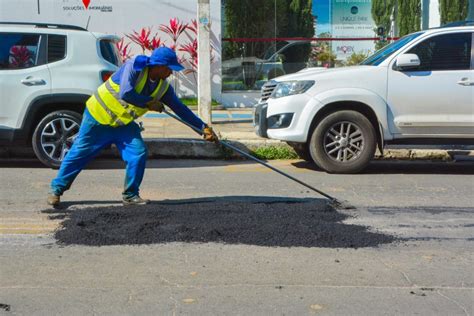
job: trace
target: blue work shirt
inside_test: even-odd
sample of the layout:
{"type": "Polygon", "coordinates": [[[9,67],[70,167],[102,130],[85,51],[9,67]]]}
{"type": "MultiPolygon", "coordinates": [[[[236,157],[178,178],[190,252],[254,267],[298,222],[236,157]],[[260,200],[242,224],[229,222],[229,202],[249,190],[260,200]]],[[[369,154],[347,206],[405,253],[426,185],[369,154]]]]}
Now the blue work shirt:
{"type": "MultiPolygon", "coordinates": [[[[139,107],[146,108],[146,103],[154,99],[150,96],[156,88],[159,81],[153,82],[149,79],[147,81],[143,89],[140,93],[137,93],[134,88],[138,79],[140,72],[133,69],[134,58],[126,62],[119,70],[112,75],[113,82],[120,85],[120,98],[129,103],[139,107]]],[[[187,107],[187,106],[182,103],[176,95],[172,86],[170,85],[163,97],[159,100],[168,106],[183,120],[199,129],[203,129],[206,124],[187,107]]]]}

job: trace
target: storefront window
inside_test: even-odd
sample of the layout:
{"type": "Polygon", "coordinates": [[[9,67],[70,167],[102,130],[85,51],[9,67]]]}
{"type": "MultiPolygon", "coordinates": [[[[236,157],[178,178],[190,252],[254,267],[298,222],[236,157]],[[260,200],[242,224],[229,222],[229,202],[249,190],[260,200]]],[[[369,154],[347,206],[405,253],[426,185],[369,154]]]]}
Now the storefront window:
{"type": "Polygon", "coordinates": [[[293,73],[307,67],[337,67],[358,65],[378,50],[391,43],[399,37],[419,31],[421,27],[421,0],[407,1],[367,0],[222,0],[223,39],[222,44],[222,85],[224,91],[241,90],[258,90],[268,80],[280,75],[293,73]]]}
{"type": "Polygon", "coordinates": [[[277,0],[224,0],[223,5],[223,30],[224,38],[222,42],[223,51],[222,64],[223,91],[242,90],[258,90],[268,80],[284,74],[293,73],[306,67],[311,54],[311,39],[314,35],[314,19],[311,1],[277,0]]]}

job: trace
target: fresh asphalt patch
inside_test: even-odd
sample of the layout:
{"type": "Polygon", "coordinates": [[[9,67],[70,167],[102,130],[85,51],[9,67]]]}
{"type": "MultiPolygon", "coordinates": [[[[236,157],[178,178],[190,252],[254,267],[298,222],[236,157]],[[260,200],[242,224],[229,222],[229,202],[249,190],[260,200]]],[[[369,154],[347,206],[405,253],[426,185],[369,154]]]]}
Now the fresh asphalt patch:
{"type": "Polygon", "coordinates": [[[366,226],[347,224],[343,222],[349,215],[339,212],[328,204],[326,200],[316,199],[271,198],[242,197],[234,200],[225,198],[165,201],[142,206],[95,207],[60,210],[46,210],[52,219],[65,218],[61,225],[54,235],[59,244],[66,245],[104,246],[111,245],[137,245],[182,242],[241,244],[274,247],[306,247],[349,248],[372,247],[393,242],[397,239],[393,236],[374,231],[366,226]]]}

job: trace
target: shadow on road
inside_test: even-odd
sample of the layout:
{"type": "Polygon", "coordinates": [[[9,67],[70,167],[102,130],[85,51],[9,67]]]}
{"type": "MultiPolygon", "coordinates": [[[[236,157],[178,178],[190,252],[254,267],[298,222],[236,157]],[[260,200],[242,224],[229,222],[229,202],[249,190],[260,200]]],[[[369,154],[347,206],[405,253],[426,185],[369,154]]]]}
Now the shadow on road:
{"type": "Polygon", "coordinates": [[[212,121],[213,124],[220,125],[232,124],[241,123],[253,123],[253,120],[251,119],[234,119],[236,120],[232,120],[212,121]]]}
{"type": "Polygon", "coordinates": [[[328,205],[327,201],[322,199],[309,199],[239,196],[179,200],[168,200],[144,206],[126,206],[96,207],[73,210],[46,210],[42,212],[49,214],[51,219],[65,218],[60,229],[54,234],[59,244],[96,246],[156,244],[174,242],[203,243],[214,242],[228,244],[241,244],[274,247],[319,247],[342,248],[376,247],[381,244],[390,243],[396,239],[392,236],[370,231],[368,227],[342,223],[349,216],[336,210],[328,205]]]}
{"type": "MultiPolygon", "coordinates": [[[[431,161],[415,161],[393,160],[386,160],[382,161],[372,161],[369,166],[358,174],[459,174],[470,175],[474,174],[474,162],[453,162],[431,161]]],[[[312,163],[304,161],[293,162],[292,165],[298,168],[322,172],[325,172],[312,163]]]]}

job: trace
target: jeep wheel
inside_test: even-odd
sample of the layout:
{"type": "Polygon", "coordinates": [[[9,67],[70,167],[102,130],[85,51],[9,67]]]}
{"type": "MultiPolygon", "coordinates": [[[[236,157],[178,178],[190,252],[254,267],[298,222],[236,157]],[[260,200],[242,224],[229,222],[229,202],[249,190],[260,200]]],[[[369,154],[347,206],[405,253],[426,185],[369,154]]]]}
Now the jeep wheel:
{"type": "Polygon", "coordinates": [[[48,167],[59,168],[60,165],[64,157],[71,147],[78,133],[81,120],[81,115],[75,112],[63,110],[64,111],[59,111],[53,112],[44,117],[35,128],[32,139],[32,146],[35,153],[39,160],[48,167]]]}
{"type": "Polygon", "coordinates": [[[331,173],[357,173],[367,166],[374,155],[376,147],[376,137],[374,129],[371,123],[365,116],[358,112],[347,110],[333,113],[324,118],[318,125],[313,132],[310,142],[310,152],[313,159],[318,166],[331,173]]]}

